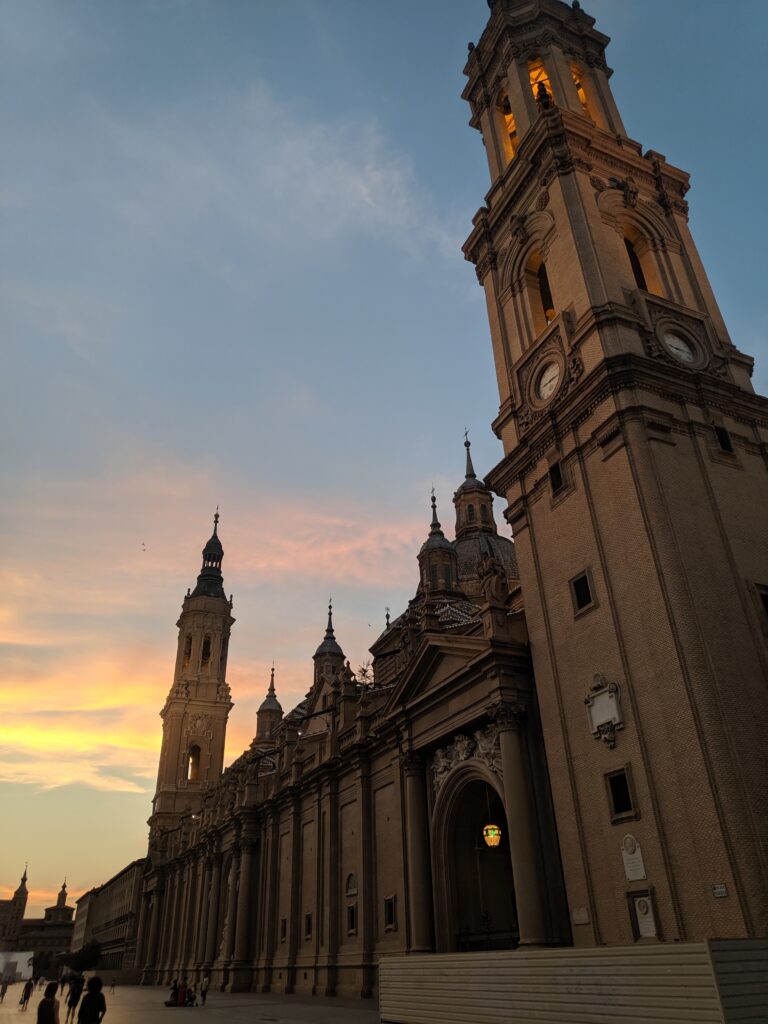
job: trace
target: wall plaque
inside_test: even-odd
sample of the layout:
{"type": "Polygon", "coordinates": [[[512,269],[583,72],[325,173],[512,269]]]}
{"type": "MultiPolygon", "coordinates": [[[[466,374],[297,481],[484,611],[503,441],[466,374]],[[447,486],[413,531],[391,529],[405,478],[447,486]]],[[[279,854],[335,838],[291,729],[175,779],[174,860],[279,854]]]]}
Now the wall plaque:
{"type": "Polygon", "coordinates": [[[614,682],[609,682],[600,674],[596,674],[591,688],[584,700],[586,707],[589,726],[594,737],[603,741],[612,749],[616,743],[616,732],[624,727],[620,701],[620,690],[618,684],[614,682]]]}
{"type": "Polygon", "coordinates": [[[728,895],[727,886],[723,883],[718,883],[712,885],[712,893],[714,898],[726,898],[728,895]]]}
{"type": "Polygon", "coordinates": [[[641,848],[634,836],[627,834],[622,841],[621,848],[626,879],[629,881],[636,881],[643,880],[647,877],[644,865],[641,848]]]}
{"type": "Polygon", "coordinates": [[[653,906],[650,895],[639,895],[633,899],[637,929],[638,938],[653,938],[657,936],[657,931],[653,906]]]}

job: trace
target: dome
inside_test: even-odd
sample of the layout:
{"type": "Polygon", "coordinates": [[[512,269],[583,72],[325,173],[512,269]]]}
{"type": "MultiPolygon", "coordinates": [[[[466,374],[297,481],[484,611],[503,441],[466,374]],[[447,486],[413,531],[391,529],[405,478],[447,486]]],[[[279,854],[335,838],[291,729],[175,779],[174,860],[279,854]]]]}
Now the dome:
{"type": "Polygon", "coordinates": [[[508,580],[519,580],[519,572],[514,542],[506,537],[490,533],[473,533],[459,538],[452,543],[457,555],[460,584],[467,580],[479,580],[482,576],[484,559],[489,556],[498,560],[504,568],[508,580]]]}
{"type": "Polygon", "coordinates": [[[314,658],[325,656],[332,656],[344,658],[344,653],[337,641],[335,637],[332,620],[332,604],[329,602],[328,611],[328,622],[324,638],[315,653],[314,658]]]}

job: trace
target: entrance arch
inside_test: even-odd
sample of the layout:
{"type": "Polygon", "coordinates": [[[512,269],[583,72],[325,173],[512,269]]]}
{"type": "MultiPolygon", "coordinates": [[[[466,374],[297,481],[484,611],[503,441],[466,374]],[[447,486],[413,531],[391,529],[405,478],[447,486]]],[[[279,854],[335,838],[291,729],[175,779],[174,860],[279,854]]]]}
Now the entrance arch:
{"type": "Polygon", "coordinates": [[[436,942],[438,952],[456,952],[516,948],[519,938],[507,820],[497,779],[478,762],[466,762],[444,782],[435,804],[433,819],[433,836],[436,942]],[[484,840],[483,829],[488,823],[501,827],[501,839],[498,846],[489,847],[484,840]]]}

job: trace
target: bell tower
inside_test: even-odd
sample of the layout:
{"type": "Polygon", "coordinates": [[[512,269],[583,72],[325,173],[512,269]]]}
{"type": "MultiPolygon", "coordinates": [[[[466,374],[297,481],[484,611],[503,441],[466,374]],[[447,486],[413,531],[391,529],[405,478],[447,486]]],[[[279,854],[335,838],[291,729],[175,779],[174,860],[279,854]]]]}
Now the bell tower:
{"type": "Polygon", "coordinates": [[[227,719],[232,706],[226,675],[229,638],[233,623],[231,599],[225,597],[221,568],[224,552],[218,533],[219,511],[214,516],[214,531],[203,550],[203,564],[194,590],[187,592],[178,624],[179,636],[173,685],[162,711],[163,735],[156,791],[150,823],[153,830],[175,828],[183,814],[200,810],[203,792],[217,781],[222,773],[227,719]]]}
{"type": "Polygon", "coordinates": [[[493,426],[506,455],[486,480],[508,503],[506,514],[514,533],[576,945],[768,935],[768,528],[768,402],[751,388],[752,360],[733,346],[688,226],[688,175],[628,137],[612,95],[605,52],[608,41],[576,0],[494,0],[486,29],[468,54],[464,94],[486,151],[492,184],[464,248],[485,291],[501,404],[493,426]]]}

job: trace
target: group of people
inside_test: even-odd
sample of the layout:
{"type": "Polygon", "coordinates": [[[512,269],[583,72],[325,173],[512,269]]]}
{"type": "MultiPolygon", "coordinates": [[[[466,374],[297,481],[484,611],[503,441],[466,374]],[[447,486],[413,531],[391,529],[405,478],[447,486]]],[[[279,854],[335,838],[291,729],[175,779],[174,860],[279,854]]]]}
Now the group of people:
{"type": "MultiPolygon", "coordinates": [[[[177,978],[173,981],[169,997],[164,1004],[169,1007],[185,1006],[198,1006],[197,998],[198,992],[194,984],[189,985],[188,980],[185,976],[179,985],[177,978]]],[[[210,980],[206,974],[200,983],[199,992],[201,1004],[205,1006],[210,980]]]]}
{"type": "MultiPolygon", "coordinates": [[[[102,989],[102,980],[95,976],[89,979],[86,986],[84,978],[79,974],[68,979],[70,987],[66,999],[67,1012],[64,1024],[98,1024],[107,1012],[106,1002],[102,989]],[[88,990],[82,995],[84,987],[88,990]]],[[[43,997],[38,1005],[37,1014],[37,1024],[62,1024],[60,1017],[60,1001],[57,997],[60,983],[62,992],[67,980],[63,979],[59,982],[54,981],[47,983],[43,997]]],[[[35,986],[33,980],[29,979],[24,985],[19,1003],[22,1011],[26,1012],[35,986]]]]}

